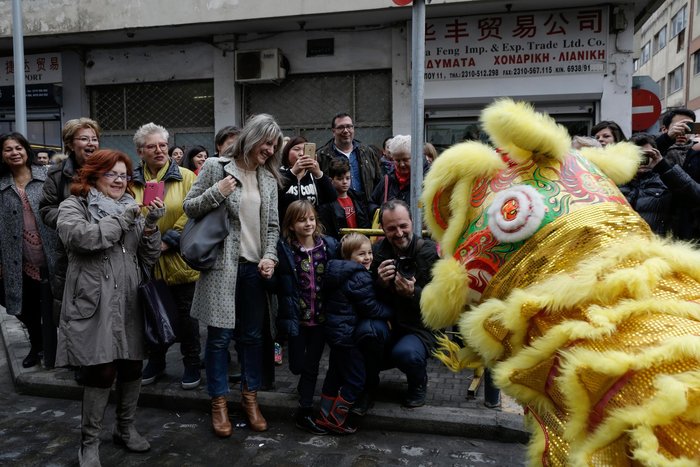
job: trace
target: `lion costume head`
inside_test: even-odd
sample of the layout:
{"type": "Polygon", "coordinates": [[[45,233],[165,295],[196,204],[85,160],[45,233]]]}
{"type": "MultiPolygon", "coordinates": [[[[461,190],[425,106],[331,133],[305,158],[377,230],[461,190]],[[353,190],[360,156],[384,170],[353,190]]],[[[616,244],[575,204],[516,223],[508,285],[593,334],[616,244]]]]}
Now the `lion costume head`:
{"type": "Polygon", "coordinates": [[[458,349],[445,338],[440,358],[455,370],[480,362],[492,367],[497,385],[524,405],[534,433],[529,452],[532,465],[698,465],[700,458],[700,254],[687,245],[656,238],[642,219],[632,210],[616,186],[635,176],[641,156],[639,148],[629,142],[574,151],[566,129],[526,104],[503,98],[483,110],[481,124],[497,149],[478,142],[466,142],[450,148],[436,159],[426,178],[422,199],[426,224],[440,244],[443,257],[434,267],[432,282],[422,290],[421,307],[425,323],[435,330],[458,324],[466,348],[458,349]]]}

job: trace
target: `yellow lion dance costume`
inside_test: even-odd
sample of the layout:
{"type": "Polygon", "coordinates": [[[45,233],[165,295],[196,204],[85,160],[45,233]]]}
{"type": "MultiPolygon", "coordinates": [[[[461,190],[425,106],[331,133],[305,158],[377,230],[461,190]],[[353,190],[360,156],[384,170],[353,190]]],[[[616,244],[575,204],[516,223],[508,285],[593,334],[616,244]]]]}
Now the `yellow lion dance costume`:
{"type": "Polygon", "coordinates": [[[525,406],[526,420],[534,433],[528,450],[530,464],[554,466],[700,466],[700,253],[689,246],[655,237],[641,218],[629,206],[615,185],[632,179],[640,160],[639,148],[629,143],[573,151],[567,130],[528,105],[503,98],[485,109],[480,121],[498,150],[477,142],[457,144],[438,157],[427,175],[422,199],[426,223],[440,243],[443,257],[434,267],[433,280],[423,291],[421,303],[425,323],[438,330],[458,323],[466,347],[461,350],[444,338],[442,360],[455,371],[482,362],[492,369],[497,386],[525,406]]]}

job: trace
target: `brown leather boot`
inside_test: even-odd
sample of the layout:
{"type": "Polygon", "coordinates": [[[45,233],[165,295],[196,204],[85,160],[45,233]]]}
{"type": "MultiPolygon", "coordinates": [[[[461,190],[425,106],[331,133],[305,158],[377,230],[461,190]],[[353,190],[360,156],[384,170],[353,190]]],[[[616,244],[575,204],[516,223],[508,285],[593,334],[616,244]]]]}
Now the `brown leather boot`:
{"type": "Polygon", "coordinates": [[[212,426],[216,435],[220,437],[229,437],[232,433],[232,426],[229,420],[227,402],[225,396],[219,396],[211,399],[212,426]]]}
{"type": "Polygon", "coordinates": [[[242,407],[248,418],[250,427],[253,431],[262,432],[268,429],[267,423],[260,411],[257,401],[257,391],[248,391],[246,386],[241,391],[242,396],[241,401],[242,407]]]}

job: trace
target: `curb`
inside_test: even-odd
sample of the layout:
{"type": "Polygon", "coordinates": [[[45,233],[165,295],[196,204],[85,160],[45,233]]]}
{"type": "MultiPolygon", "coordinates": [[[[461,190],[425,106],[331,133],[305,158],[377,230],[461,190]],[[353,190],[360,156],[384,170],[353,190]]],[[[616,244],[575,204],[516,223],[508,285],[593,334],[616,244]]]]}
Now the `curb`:
{"type": "MultiPolygon", "coordinates": [[[[427,405],[419,408],[407,409],[393,403],[377,401],[369,414],[362,418],[362,426],[367,429],[416,433],[427,433],[506,442],[527,443],[529,434],[524,426],[524,419],[520,414],[488,409],[479,409],[433,406],[427,405]]],[[[64,399],[81,400],[82,388],[74,381],[72,371],[65,369],[41,369],[37,367],[26,369],[21,366],[22,352],[28,351],[28,342],[20,325],[11,323],[12,317],[3,313],[0,319],[0,328],[16,390],[23,394],[64,399]]],[[[156,384],[143,387],[139,401],[139,406],[176,410],[189,409],[209,412],[210,400],[204,387],[186,391],[181,389],[178,381],[168,382],[161,380],[156,384]]],[[[268,420],[289,420],[297,407],[297,400],[294,394],[260,391],[257,396],[268,420]]],[[[229,409],[238,412],[239,391],[234,389],[229,395],[229,409]]]]}

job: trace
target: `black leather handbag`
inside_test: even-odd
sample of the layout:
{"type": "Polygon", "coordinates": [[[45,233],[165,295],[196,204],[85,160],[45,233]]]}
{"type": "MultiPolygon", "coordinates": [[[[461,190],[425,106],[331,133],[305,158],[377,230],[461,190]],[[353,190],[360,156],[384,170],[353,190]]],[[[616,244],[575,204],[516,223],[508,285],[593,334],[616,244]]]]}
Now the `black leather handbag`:
{"type": "Polygon", "coordinates": [[[166,347],[174,343],[177,339],[177,306],[167,285],[162,279],[153,279],[150,271],[142,266],[143,279],[138,289],[143,308],[145,339],[147,346],[153,348],[166,347]]]}
{"type": "Polygon", "coordinates": [[[186,263],[193,269],[200,271],[211,269],[215,263],[222,243],[229,234],[229,220],[226,206],[224,202],[199,219],[189,219],[186,224],[181,234],[180,241],[180,247],[181,255],[186,263]]]}

